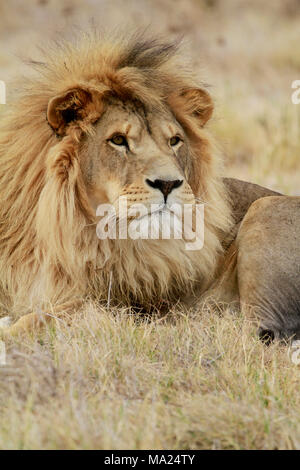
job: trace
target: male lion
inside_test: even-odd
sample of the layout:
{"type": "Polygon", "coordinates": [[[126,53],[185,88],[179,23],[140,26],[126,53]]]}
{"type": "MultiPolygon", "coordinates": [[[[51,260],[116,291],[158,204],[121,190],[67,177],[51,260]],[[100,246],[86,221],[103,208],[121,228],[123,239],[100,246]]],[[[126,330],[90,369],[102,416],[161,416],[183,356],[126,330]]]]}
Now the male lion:
{"type": "Polygon", "coordinates": [[[300,198],[283,196],[255,185],[231,179],[222,179],[218,158],[210,135],[204,127],[212,115],[213,105],[210,97],[178,56],[176,45],[163,43],[137,35],[117,41],[99,38],[95,35],[84,38],[77,44],[67,43],[49,52],[45,62],[34,64],[38,74],[24,83],[22,90],[1,121],[0,136],[0,297],[2,316],[10,315],[16,322],[5,330],[8,335],[36,326],[53,311],[55,316],[90,298],[146,308],[177,302],[192,304],[212,296],[227,302],[238,300],[241,306],[250,308],[259,320],[261,333],[277,337],[298,336],[300,331],[300,198]],[[96,235],[96,209],[100,204],[109,203],[116,207],[121,196],[127,196],[128,207],[140,201],[150,210],[151,204],[160,204],[163,212],[168,212],[170,204],[205,204],[204,246],[201,250],[188,251],[184,239],[98,239],[96,235]]]}

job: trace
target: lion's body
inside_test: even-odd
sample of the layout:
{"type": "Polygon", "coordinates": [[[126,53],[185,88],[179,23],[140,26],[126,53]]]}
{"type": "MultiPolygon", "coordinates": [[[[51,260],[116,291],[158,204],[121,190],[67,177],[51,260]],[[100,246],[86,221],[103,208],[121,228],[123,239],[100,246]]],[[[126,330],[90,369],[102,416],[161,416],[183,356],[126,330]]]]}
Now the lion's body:
{"type": "MultiPolygon", "coordinates": [[[[0,299],[3,316],[8,314],[16,319],[23,317],[20,324],[36,324],[37,316],[23,316],[32,311],[46,312],[50,308],[63,310],[63,305],[74,305],[88,297],[129,305],[138,304],[148,309],[163,302],[173,303],[191,298],[226,288],[226,297],[239,299],[242,304],[260,304],[264,294],[257,288],[263,284],[257,273],[264,271],[266,261],[261,252],[265,248],[256,241],[256,215],[264,219],[265,205],[256,199],[263,198],[274,201],[274,206],[292,222],[285,224],[282,246],[295,256],[289,272],[282,257],[276,256],[282,242],[275,222],[266,226],[267,244],[275,231],[278,238],[271,255],[284,286],[290,279],[292,299],[289,303],[273,295],[274,288],[270,279],[268,295],[275,299],[274,314],[280,303],[299,316],[299,254],[296,230],[299,224],[299,202],[297,198],[269,197],[276,194],[257,186],[222,178],[217,154],[211,137],[204,127],[212,112],[212,104],[206,92],[196,87],[198,82],[182,65],[178,68],[175,47],[137,37],[115,45],[90,37],[77,46],[68,45],[50,56],[47,63],[39,66],[40,75],[28,82],[0,125],[0,299]],[[116,204],[120,197],[126,196],[130,206],[139,201],[148,207],[163,198],[157,182],[176,184],[176,189],[164,196],[164,206],[169,200],[181,205],[205,203],[204,247],[200,250],[188,251],[185,239],[155,240],[99,240],[96,236],[96,209],[99,204],[116,204]],[[119,140],[126,137],[126,145],[112,142],[117,130],[119,140]],[[172,149],[169,142],[178,137],[172,149]]],[[[284,322],[273,322],[271,326],[261,322],[264,329],[284,331],[284,322]]],[[[288,321],[287,331],[298,330],[298,320],[288,321]]],[[[272,261],[268,260],[272,272],[272,261]]]]}
{"type": "Polygon", "coordinates": [[[242,222],[237,238],[238,253],[237,264],[237,276],[239,295],[243,310],[259,320],[261,336],[279,337],[300,339],[300,197],[285,197],[273,196],[257,200],[251,206],[242,222]]]}

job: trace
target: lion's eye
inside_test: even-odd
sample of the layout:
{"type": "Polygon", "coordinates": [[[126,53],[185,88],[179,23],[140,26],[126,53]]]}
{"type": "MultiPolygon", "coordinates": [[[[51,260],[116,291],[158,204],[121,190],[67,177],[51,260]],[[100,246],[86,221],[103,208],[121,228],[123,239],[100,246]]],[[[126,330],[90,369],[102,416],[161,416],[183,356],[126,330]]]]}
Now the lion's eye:
{"type": "Polygon", "coordinates": [[[117,134],[115,135],[109,139],[109,141],[116,145],[120,146],[124,146],[128,147],[128,143],[127,140],[124,135],[120,134],[117,134]]]}
{"type": "Polygon", "coordinates": [[[176,146],[180,141],[181,143],[181,138],[178,136],[173,136],[170,140],[169,142],[170,146],[176,146]]]}

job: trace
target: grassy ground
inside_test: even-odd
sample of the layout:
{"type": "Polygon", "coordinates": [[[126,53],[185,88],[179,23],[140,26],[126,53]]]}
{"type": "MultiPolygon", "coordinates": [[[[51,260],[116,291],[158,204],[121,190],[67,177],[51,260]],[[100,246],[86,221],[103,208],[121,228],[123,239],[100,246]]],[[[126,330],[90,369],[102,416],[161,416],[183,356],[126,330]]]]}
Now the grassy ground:
{"type": "Polygon", "coordinates": [[[299,403],[299,374],[290,360],[288,348],[275,344],[267,349],[258,341],[255,328],[244,319],[226,312],[220,317],[217,312],[203,311],[194,314],[172,311],[167,318],[139,321],[127,312],[102,310],[88,306],[82,315],[78,315],[71,328],[62,324],[37,339],[32,338],[12,343],[8,348],[9,365],[1,368],[0,405],[0,448],[92,449],[96,448],[117,449],[212,449],[300,448],[299,403]]]}
{"type": "MultiPolygon", "coordinates": [[[[266,348],[257,340],[256,327],[242,317],[226,312],[206,310],[192,313],[173,310],[166,318],[154,318],[149,322],[134,317],[125,311],[107,311],[89,304],[76,318],[71,327],[61,323],[38,338],[28,338],[7,344],[7,365],[0,368],[0,448],[109,449],[174,448],[253,449],[300,448],[300,383],[299,370],[291,361],[289,348],[278,344],[266,348]]],[[[179,34],[188,34],[190,52],[195,67],[209,84],[216,103],[216,112],[211,127],[223,150],[227,174],[256,182],[290,194],[300,194],[299,173],[300,133],[299,129],[300,107],[291,103],[291,82],[300,78],[300,58],[298,45],[300,5],[297,0],[274,1],[268,6],[259,1],[228,0],[224,2],[213,0],[144,1],[127,1],[126,15],[137,24],[152,22],[153,29],[165,32],[170,38],[179,34]]],[[[25,4],[12,0],[0,6],[0,79],[7,81],[8,95],[14,92],[9,87],[10,78],[23,70],[13,54],[29,49],[44,35],[51,38],[62,25],[83,22],[93,16],[102,24],[115,25],[124,15],[124,4],[118,0],[93,2],[76,0],[63,2],[30,0],[25,4]]]]}

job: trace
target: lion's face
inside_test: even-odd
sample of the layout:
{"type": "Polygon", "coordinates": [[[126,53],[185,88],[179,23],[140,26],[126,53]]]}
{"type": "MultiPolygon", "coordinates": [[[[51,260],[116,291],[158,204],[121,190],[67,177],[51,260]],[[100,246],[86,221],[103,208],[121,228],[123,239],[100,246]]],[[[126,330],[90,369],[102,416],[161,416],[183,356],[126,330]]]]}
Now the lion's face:
{"type": "Polygon", "coordinates": [[[148,112],[141,104],[130,102],[124,102],[114,99],[109,102],[101,117],[94,128],[94,133],[85,138],[81,150],[81,164],[82,172],[90,202],[94,210],[101,204],[108,203],[117,206],[120,196],[126,196],[128,207],[136,203],[143,204],[150,213],[151,205],[158,205],[161,210],[166,210],[174,204],[192,204],[196,201],[188,181],[191,170],[191,160],[188,139],[182,127],[167,108],[159,113],[148,112]]]}

